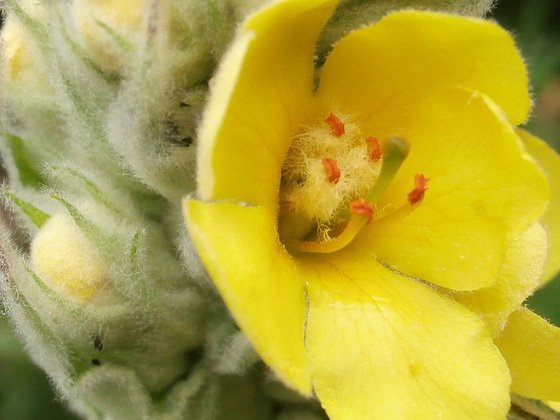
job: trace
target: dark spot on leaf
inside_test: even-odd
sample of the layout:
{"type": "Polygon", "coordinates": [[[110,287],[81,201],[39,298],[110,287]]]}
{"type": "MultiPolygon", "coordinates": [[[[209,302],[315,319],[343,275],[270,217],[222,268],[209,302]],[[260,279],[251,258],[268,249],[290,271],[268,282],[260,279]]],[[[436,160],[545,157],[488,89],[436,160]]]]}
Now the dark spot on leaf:
{"type": "Polygon", "coordinates": [[[175,145],[185,147],[189,147],[194,141],[193,137],[189,136],[185,136],[180,130],[179,126],[173,121],[167,119],[166,124],[166,133],[170,142],[175,145]]]}
{"type": "Polygon", "coordinates": [[[94,346],[95,350],[99,351],[103,350],[104,346],[99,336],[100,335],[95,335],[93,341],[94,346]]]}
{"type": "Polygon", "coordinates": [[[193,137],[188,136],[181,139],[181,145],[188,147],[192,145],[194,141],[193,137]]]}

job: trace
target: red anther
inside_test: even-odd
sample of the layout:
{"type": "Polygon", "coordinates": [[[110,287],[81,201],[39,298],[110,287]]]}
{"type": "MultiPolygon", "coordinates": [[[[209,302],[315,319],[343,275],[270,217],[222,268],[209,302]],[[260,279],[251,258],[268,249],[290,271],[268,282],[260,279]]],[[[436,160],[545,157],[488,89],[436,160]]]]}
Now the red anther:
{"type": "Polygon", "coordinates": [[[351,212],[359,215],[363,215],[367,216],[370,221],[372,218],[374,213],[374,209],[372,205],[367,201],[363,199],[360,199],[355,201],[350,204],[350,210],[351,212]]]}
{"type": "Polygon", "coordinates": [[[378,139],[374,137],[367,137],[366,140],[368,148],[368,154],[371,161],[376,162],[380,160],[382,155],[381,147],[378,139]]]}
{"type": "Polygon", "coordinates": [[[427,184],[430,179],[425,177],[423,174],[415,174],[415,188],[408,195],[408,200],[411,205],[415,204],[423,199],[425,192],[428,188],[427,184]]]}
{"type": "Polygon", "coordinates": [[[330,113],[328,117],[327,117],[325,121],[331,128],[331,134],[332,134],[337,137],[341,137],[345,132],[345,126],[343,122],[337,117],[332,113],[330,113]]]}
{"type": "Polygon", "coordinates": [[[287,212],[293,210],[293,203],[290,201],[280,201],[279,204],[279,211],[282,212],[287,212]]]}
{"type": "Polygon", "coordinates": [[[325,168],[327,174],[327,178],[330,183],[337,184],[340,178],[341,174],[341,172],[335,160],[330,158],[324,158],[322,161],[323,165],[325,168]]]}

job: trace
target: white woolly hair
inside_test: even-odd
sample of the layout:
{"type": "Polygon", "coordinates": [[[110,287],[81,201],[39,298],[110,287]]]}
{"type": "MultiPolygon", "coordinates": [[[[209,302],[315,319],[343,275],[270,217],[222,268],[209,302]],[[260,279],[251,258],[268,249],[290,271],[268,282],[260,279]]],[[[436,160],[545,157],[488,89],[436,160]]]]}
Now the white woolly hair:
{"type": "Polygon", "coordinates": [[[345,133],[339,137],[332,134],[329,126],[325,121],[320,121],[314,125],[306,128],[304,132],[294,138],[283,166],[283,180],[286,193],[283,199],[289,202],[294,211],[303,213],[312,220],[316,220],[318,224],[329,224],[341,209],[354,200],[364,196],[376,181],[381,167],[381,161],[375,163],[369,158],[366,138],[370,135],[363,132],[352,116],[335,112],[334,114],[345,124],[345,133]],[[335,183],[329,181],[327,171],[323,163],[324,158],[333,159],[340,170],[340,179],[335,183]]]}

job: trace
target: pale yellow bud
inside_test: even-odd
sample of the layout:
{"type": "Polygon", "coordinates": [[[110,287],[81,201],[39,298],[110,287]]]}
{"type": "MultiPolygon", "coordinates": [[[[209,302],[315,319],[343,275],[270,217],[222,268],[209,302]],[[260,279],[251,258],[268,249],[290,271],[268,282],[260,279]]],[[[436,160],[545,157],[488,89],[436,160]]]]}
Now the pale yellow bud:
{"type": "MultiPolygon", "coordinates": [[[[19,86],[34,90],[44,90],[44,86],[47,86],[43,57],[38,44],[27,28],[12,13],[6,20],[0,36],[1,54],[1,76],[3,80],[10,81],[18,84],[19,86]]],[[[21,5],[25,11],[31,17],[35,19],[42,20],[46,19],[46,12],[39,2],[32,3],[24,1],[21,5]]]]}
{"type": "Polygon", "coordinates": [[[33,269],[46,285],[58,293],[74,298],[80,301],[85,301],[92,297],[94,293],[106,284],[108,277],[107,267],[91,243],[78,228],[69,216],[62,214],[58,214],[51,217],[43,226],[33,241],[31,248],[31,256],[33,269]]]}
{"type": "Polygon", "coordinates": [[[105,70],[111,72],[120,72],[127,61],[127,48],[137,42],[147,29],[147,8],[145,0],[76,0],[73,5],[73,16],[76,28],[83,38],[85,46],[95,61],[105,70]]]}

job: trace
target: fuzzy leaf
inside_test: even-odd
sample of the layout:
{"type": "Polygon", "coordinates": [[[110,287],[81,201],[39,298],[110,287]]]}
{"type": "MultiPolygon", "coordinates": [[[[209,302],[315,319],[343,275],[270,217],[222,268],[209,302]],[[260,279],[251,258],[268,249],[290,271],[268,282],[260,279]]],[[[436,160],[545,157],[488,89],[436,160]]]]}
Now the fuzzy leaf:
{"type": "Polygon", "coordinates": [[[109,200],[105,196],[103,192],[96,184],[87,177],[81,173],[69,167],[62,167],[54,166],[49,168],[56,172],[65,172],[74,177],[83,185],[84,189],[88,192],[91,197],[108,208],[116,213],[120,214],[120,212],[116,206],[109,200]]]}
{"type": "Polygon", "coordinates": [[[25,186],[36,186],[40,184],[45,184],[45,181],[41,174],[33,166],[28,157],[29,153],[26,149],[23,139],[15,135],[6,132],[6,138],[11,150],[15,165],[18,170],[20,182],[25,186]]]}
{"type": "Polygon", "coordinates": [[[507,420],[560,420],[560,414],[541,402],[516,395],[512,395],[512,402],[509,414],[508,415],[507,420]]]}
{"type": "Polygon", "coordinates": [[[490,10],[494,0],[379,0],[375,1],[367,0],[347,0],[341,2],[323,32],[317,47],[320,65],[336,42],[350,32],[378,20],[389,12],[405,8],[411,8],[423,10],[439,11],[481,17],[490,10]]]}
{"type": "Polygon", "coordinates": [[[7,197],[26,214],[35,225],[40,228],[51,216],[37,208],[30,203],[17,197],[13,193],[5,192],[5,196],[7,197]]]}

